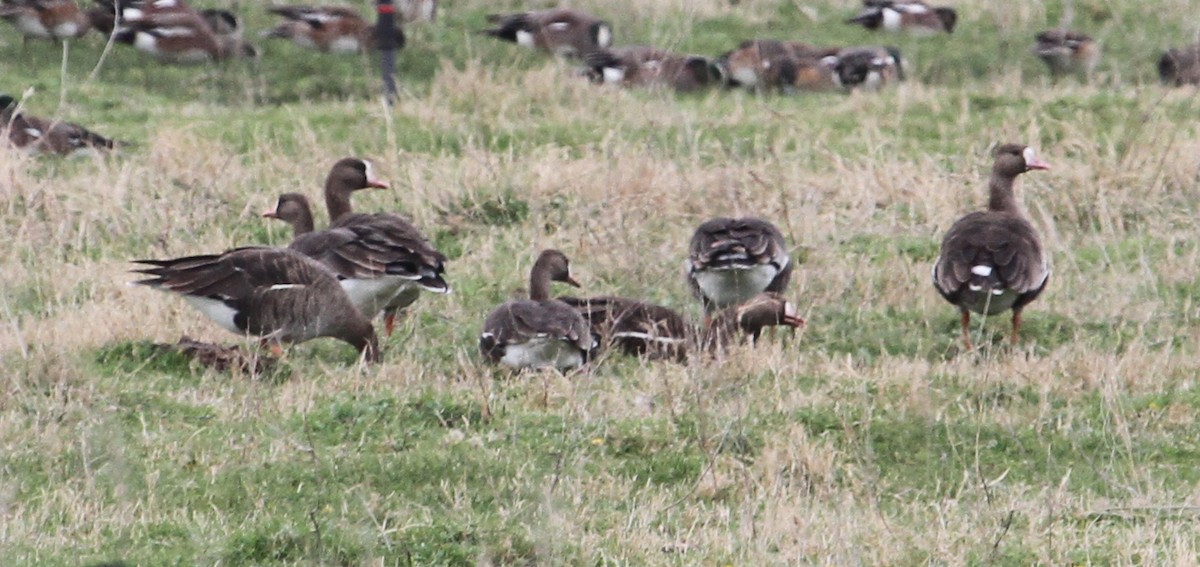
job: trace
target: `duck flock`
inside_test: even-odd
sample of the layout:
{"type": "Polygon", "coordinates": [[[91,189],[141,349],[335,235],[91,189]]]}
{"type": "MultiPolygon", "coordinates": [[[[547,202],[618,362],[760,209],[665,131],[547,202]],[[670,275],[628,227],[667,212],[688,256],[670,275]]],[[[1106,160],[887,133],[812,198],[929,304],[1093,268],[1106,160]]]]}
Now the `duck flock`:
{"type": "MultiPolygon", "coordinates": [[[[177,294],[222,327],[237,334],[258,336],[267,348],[328,336],[352,344],[367,362],[381,361],[382,353],[372,320],[382,315],[387,336],[392,333],[397,315],[425,294],[449,294],[445,257],[411,222],[390,213],[355,213],[350,202],[354,191],[388,186],[375,176],[370,161],[347,156],[331,166],[323,191],[331,225],[316,231],[310,202],[301,193],[284,193],[264,216],[290,223],[295,237],[287,248],[249,246],[214,254],[136,261],[144,278],[135,283],[177,294]]],[[[718,350],[743,338],[753,340],[770,326],[799,327],[806,324],[786,295],[794,266],[783,235],[769,219],[718,217],[698,225],[688,247],[685,281],[706,312],[703,322],[692,323],[672,309],[633,298],[553,296],[552,282],[579,287],[563,251],[542,250],[529,275],[528,299],[504,302],[484,317],[477,347],[485,360],[515,368],[576,369],[606,350],[675,361],[718,350]]],[[[737,86],[761,91],[874,90],[904,78],[905,61],[895,47],[865,46],[820,47],[796,41],[753,39],[718,57],[683,54],[648,46],[613,46],[614,30],[604,19],[578,10],[560,8],[489,16],[485,35],[584,63],[582,73],[594,82],[690,91],[715,86],[737,86]]],[[[961,313],[963,346],[972,348],[968,331],[971,314],[1012,313],[1011,341],[1017,342],[1022,312],[1046,287],[1051,272],[1037,232],[1026,217],[1014,190],[1017,178],[1026,172],[1049,169],[1032,148],[1017,143],[995,147],[986,209],[961,217],[946,233],[932,271],[933,287],[961,313]]],[[[0,15],[29,38],[74,39],[93,29],[171,63],[188,63],[258,55],[235,15],[224,10],[195,10],[182,0],[97,0],[98,6],[84,12],[73,0],[2,0],[0,15]]],[[[270,6],[282,23],[261,33],[262,38],[282,38],[322,52],[364,52],[377,44],[374,27],[353,9],[337,6],[270,6]]],[[[10,144],[37,153],[67,154],[108,149],[121,145],[78,125],[28,116],[11,96],[0,96],[0,123],[10,144]]],[[[930,6],[918,0],[865,0],[861,10],[846,21],[869,29],[930,34],[952,33],[959,17],[953,8],[930,6]]],[[[1090,75],[1100,57],[1099,43],[1081,32],[1055,29],[1037,34],[1034,50],[1054,74],[1090,75]]],[[[1166,51],[1157,62],[1160,78],[1168,85],[1200,84],[1200,44],[1166,51]]],[[[433,0],[400,1],[401,22],[434,19],[437,6],[433,0]]],[[[404,45],[403,27],[397,27],[391,43],[404,45]]]]}

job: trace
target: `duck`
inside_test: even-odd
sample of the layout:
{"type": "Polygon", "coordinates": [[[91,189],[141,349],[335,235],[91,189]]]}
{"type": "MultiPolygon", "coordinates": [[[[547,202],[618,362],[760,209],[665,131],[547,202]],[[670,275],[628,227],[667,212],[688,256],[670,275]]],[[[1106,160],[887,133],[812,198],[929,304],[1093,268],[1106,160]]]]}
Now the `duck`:
{"type": "Polygon", "coordinates": [[[1048,67],[1052,75],[1059,76],[1074,73],[1089,76],[1099,61],[1100,55],[1100,45],[1092,38],[1082,33],[1060,29],[1054,29],[1036,33],[1033,51],[1048,67]]]}
{"type": "Polygon", "coordinates": [[[744,302],[762,292],[784,292],[790,280],[793,267],[782,233],[769,221],[754,217],[737,218],[717,217],[702,223],[695,231],[690,243],[690,253],[685,265],[687,281],[694,295],[701,300],[708,313],[744,302]]]}
{"type": "Polygon", "coordinates": [[[584,59],[588,67],[586,74],[591,81],[598,84],[615,84],[623,86],[664,87],[680,92],[696,91],[725,82],[723,71],[718,62],[702,56],[679,54],[648,46],[626,46],[617,48],[599,49],[587,54],[584,59]]]}
{"type": "Polygon", "coordinates": [[[723,69],[729,86],[740,86],[756,90],[779,89],[823,90],[836,87],[833,81],[831,58],[837,55],[839,48],[814,46],[803,42],[766,39],[744,40],[737,48],[722,55],[718,60],[723,69]]]}
{"type": "Polygon", "coordinates": [[[26,41],[31,38],[61,41],[83,37],[91,28],[91,21],[74,0],[4,0],[0,7],[0,18],[12,24],[20,30],[26,41]]]}
{"type": "Polygon", "coordinates": [[[1038,158],[1033,148],[1019,144],[1002,144],[994,152],[994,161],[988,183],[989,197],[987,209],[970,213],[956,221],[944,236],[939,255],[932,268],[932,283],[944,299],[960,309],[962,340],[967,351],[972,349],[969,333],[970,314],[993,315],[1012,310],[1011,344],[1017,343],[1023,309],[1040,295],[1046,286],[1051,272],[1037,232],[1026,216],[1015,193],[1015,180],[1025,172],[1049,169],[1049,165],[1038,158]]]}
{"type": "Polygon", "coordinates": [[[544,369],[551,368],[564,371],[580,367],[588,361],[598,344],[586,319],[570,305],[551,298],[550,293],[551,282],[558,281],[580,288],[579,283],[571,277],[568,258],[562,251],[548,248],[540,253],[530,272],[529,287],[529,299],[506,302],[495,308],[485,319],[479,339],[479,352],[488,362],[518,369],[544,369]]]}
{"type": "Polygon", "coordinates": [[[414,242],[409,239],[396,239],[394,234],[371,224],[346,226],[315,232],[311,207],[306,197],[298,193],[286,193],[279,196],[275,207],[264,212],[262,217],[283,220],[291,225],[294,236],[289,248],[317,260],[333,273],[358,309],[370,318],[382,312],[385,319],[386,337],[393,335],[396,313],[415,302],[421,290],[447,294],[449,286],[436,268],[428,266],[421,252],[429,246],[424,241],[414,242]]]}
{"type": "Polygon", "coordinates": [[[869,30],[904,31],[918,35],[928,35],[940,33],[952,33],[957,22],[957,12],[951,7],[932,7],[920,0],[864,0],[864,7],[857,15],[847,20],[846,23],[860,25],[869,30]]]}
{"type": "MultiPolygon", "coordinates": [[[[352,8],[341,6],[272,6],[267,11],[283,18],[284,22],[262,33],[262,37],[287,39],[302,47],[328,53],[362,53],[375,48],[375,27],[352,8]]],[[[395,27],[396,49],[403,48],[407,40],[402,27],[395,27]]]]}
{"type": "Polygon", "coordinates": [[[543,51],[561,57],[581,57],[596,49],[608,48],[612,45],[613,33],[610,24],[593,15],[573,9],[558,8],[554,9],[508,14],[494,14],[487,16],[487,21],[495,26],[482,31],[487,35],[526,47],[543,51]]]}
{"type": "Polygon", "coordinates": [[[1157,66],[1158,72],[1161,82],[1165,85],[1171,86],[1200,85],[1200,43],[1184,47],[1169,49],[1160,56],[1157,66]]]}
{"type": "Polygon", "coordinates": [[[904,68],[904,61],[899,50],[893,47],[862,46],[840,49],[833,58],[824,60],[824,64],[830,66],[832,80],[837,86],[847,91],[858,89],[876,91],[888,85],[905,79],[904,68]]]}
{"type": "Polygon", "coordinates": [[[299,343],[320,337],[331,337],[353,345],[362,358],[373,363],[381,360],[377,337],[369,320],[355,307],[332,273],[317,262],[294,250],[254,246],[231,249],[219,254],[198,255],[169,259],[146,259],[133,261],[146,267],[132,271],[149,277],[131,283],[180,295],[183,299],[221,327],[233,333],[260,337],[263,344],[278,352],[282,342],[299,343]]]}
{"type": "Polygon", "coordinates": [[[242,39],[240,23],[232,13],[221,11],[198,12],[180,0],[158,0],[129,6],[121,6],[113,37],[116,42],[130,45],[155,57],[162,62],[180,64],[204,63],[235,58],[254,58],[258,56],[257,48],[242,39]]]}
{"type": "Polygon", "coordinates": [[[18,111],[18,105],[15,99],[8,95],[0,95],[0,132],[6,132],[9,143],[32,154],[50,153],[65,156],[93,155],[99,152],[112,150],[125,144],[91,131],[77,124],[50,120],[28,115],[18,111]]]}

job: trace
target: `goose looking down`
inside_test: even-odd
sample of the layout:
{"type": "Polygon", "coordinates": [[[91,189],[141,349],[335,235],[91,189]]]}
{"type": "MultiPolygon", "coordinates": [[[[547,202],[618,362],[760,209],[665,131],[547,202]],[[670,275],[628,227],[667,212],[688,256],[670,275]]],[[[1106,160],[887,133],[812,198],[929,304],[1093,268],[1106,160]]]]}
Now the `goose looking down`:
{"type": "Polygon", "coordinates": [[[691,291],[703,302],[708,312],[742,303],[764,291],[783,292],[790,280],[793,268],[782,233],[771,223],[759,218],[730,218],[720,217],[705,222],[697,228],[691,240],[689,258],[686,264],[686,274],[691,291]]]}
{"type": "Polygon", "coordinates": [[[526,368],[553,368],[564,370],[580,367],[586,362],[597,345],[587,320],[571,306],[550,297],[551,281],[563,282],[579,288],[579,283],[571,277],[568,258],[561,251],[550,249],[542,252],[531,269],[529,284],[529,299],[506,302],[493,310],[485,320],[479,341],[480,352],[488,361],[519,369],[526,368]]]}
{"type": "Polygon", "coordinates": [[[486,20],[495,26],[484,30],[484,34],[529,48],[539,50],[563,57],[577,56],[581,57],[594,50],[611,46],[613,38],[611,26],[606,22],[592,15],[576,10],[561,8],[510,14],[499,14],[489,15],[486,20]]]}
{"type": "Polygon", "coordinates": [[[699,337],[701,348],[710,352],[727,348],[739,338],[746,338],[752,342],[757,341],[766,327],[779,326],[797,328],[805,326],[805,320],[798,315],[795,305],[778,293],[765,292],[755,296],[743,303],[725,308],[713,316],[708,326],[703,329],[699,337]]]}
{"type": "Polygon", "coordinates": [[[860,25],[869,30],[904,31],[920,35],[942,33],[952,33],[957,21],[957,14],[954,9],[947,7],[931,7],[921,0],[863,0],[864,7],[857,15],[847,20],[846,23],[860,25]]]}
{"type": "Polygon", "coordinates": [[[1047,65],[1053,75],[1058,76],[1073,73],[1090,75],[1099,60],[1100,54],[1099,44],[1093,39],[1085,34],[1059,29],[1038,33],[1035,37],[1034,53],[1047,65]]]}
{"type": "Polygon", "coordinates": [[[234,333],[261,337],[264,343],[277,347],[280,342],[297,343],[320,337],[332,337],[353,345],[368,362],[380,361],[377,338],[370,323],[351,302],[333,275],[317,262],[293,250],[262,247],[247,247],[230,250],[221,254],[202,255],[163,260],[134,260],[149,267],[133,271],[152,277],[132,283],[178,294],[223,328],[234,333]]]}
{"type": "Polygon", "coordinates": [[[100,150],[111,150],[123,144],[104,137],[73,123],[55,121],[28,115],[17,111],[17,104],[13,97],[6,95],[0,95],[0,136],[5,135],[12,145],[34,154],[45,153],[52,153],[65,156],[72,155],[88,155],[100,150]]]}
{"type": "Polygon", "coordinates": [[[1023,211],[1014,191],[1016,178],[1027,171],[1050,169],[1047,164],[1039,160],[1032,148],[1016,144],[1004,144],[995,149],[995,159],[989,180],[989,199],[987,210],[971,213],[961,218],[950,227],[943,240],[940,254],[933,267],[932,277],[935,288],[946,300],[960,309],[963,342],[968,350],[972,348],[969,335],[970,313],[993,315],[1012,309],[1011,343],[1016,343],[1021,322],[1021,311],[1043,291],[1050,275],[1050,270],[1037,233],[1023,211]]]}

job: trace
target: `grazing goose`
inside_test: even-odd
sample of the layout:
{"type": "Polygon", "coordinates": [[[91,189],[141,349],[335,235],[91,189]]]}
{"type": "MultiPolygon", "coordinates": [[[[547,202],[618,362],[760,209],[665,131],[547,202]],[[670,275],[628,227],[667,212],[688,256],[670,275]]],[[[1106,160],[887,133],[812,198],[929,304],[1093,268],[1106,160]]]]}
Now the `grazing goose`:
{"type": "Polygon", "coordinates": [[[1158,62],[1158,73],[1162,83],[1169,86],[1200,85],[1200,42],[1193,45],[1181,48],[1173,48],[1166,51],[1160,58],[1158,62]]]}
{"type": "Polygon", "coordinates": [[[768,89],[794,87],[804,90],[819,90],[835,86],[831,77],[831,65],[821,65],[821,61],[838,53],[838,48],[813,46],[802,42],[759,39],[744,41],[735,49],[718,58],[725,69],[725,75],[730,85],[756,89],[768,89]]]}
{"type": "Polygon", "coordinates": [[[1099,60],[1100,50],[1098,43],[1090,37],[1081,33],[1058,29],[1040,32],[1035,36],[1036,42],[1033,51],[1049,68],[1052,74],[1058,76],[1073,73],[1081,74],[1086,76],[1090,75],[1099,60]]]}
{"type": "Polygon", "coordinates": [[[571,306],[550,297],[550,285],[553,280],[580,287],[570,275],[568,258],[559,250],[542,251],[531,270],[529,284],[530,299],[505,302],[493,310],[486,318],[479,341],[480,352],[488,361],[516,368],[553,368],[564,370],[581,366],[590,356],[591,352],[597,345],[587,320],[571,306]]]}
{"type": "Polygon", "coordinates": [[[691,328],[679,313],[669,308],[632,299],[609,296],[582,298],[564,296],[557,299],[578,311],[589,323],[593,335],[599,338],[600,344],[606,348],[615,347],[628,354],[635,356],[646,356],[653,359],[668,359],[683,361],[686,357],[691,328]]]}
{"type": "Polygon", "coordinates": [[[961,310],[962,339],[968,351],[972,348],[969,336],[970,312],[993,315],[1012,309],[1011,342],[1016,344],[1023,308],[1039,296],[1048,281],[1050,270],[1036,231],[1025,215],[1014,192],[1015,179],[1027,171],[1050,169],[1047,164],[1039,160],[1032,148],[1016,144],[1006,144],[996,148],[994,165],[989,179],[989,198],[987,210],[970,213],[953,224],[943,239],[940,254],[933,267],[932,276],[934,285],[942,296],[961,310]]]}
{"type": "Polygon", "coordinates": [[[957,21],[957,14],[954,9],[947,7],[931,7],[921,0],[864,0],[864,8],[855,17],[848,19],[846,23],[860,25],[869,30],[904,31],[916,34],[952,33],[957,21]]]}
{"type": "MultiPolygon", "coordinates": [[[[354,9],[340,6],[274,6],[267,10],[285,19],[284,23],[262,33],[262,37],[288,39],[302,47],[323,52],[346,53],[362,53],[375,48],[374,25],[366,20],[354,9]]],[[[403,48],[407,40],[401,27],[395,27],[396,48],[403,48]]]]}
{"type": "Polygon", "coordinates": [[[713,316],[711,322],[701,333],[699,339],[703,350],[712,351],[724,349],[740,337],[746,337],[755,342],[767,326],[783,326],[797,328],[805,325],[804,319],[798,315],[795,305],[779,294],[770,292],[764,292],[753,297],[743,303],[725,308],[713,316]]]}
{"type": "Polygon", "coordinates": [[[760,218],[732,218],[718,217],[701,224],[692,237],[686,269],[688,282],[693,292],[704,304],[707,312],[742,303],[763,291],[782,292],[789,282],[793,268],[783,236],[773,224],[760,218]]]}
{"type": "Polygon", "coordinates": [[[30,38],[48,39],[56,41],[78,38],[87,33],[91,27],[89,18],[73,0],[4,0],[0,7],[0,19],[7,21],[19,29],[26,40],[30,38]]]}
{"type": "Polygon", "coordinates": [[[274,209],[264,212],[263,217],[283,220],[293,226],[294,240],[288,247],[320,262],[335,274],[354,304],[369,318],[383,311],[387,337],[393,333],[396,313],[417,300],[421,289],[441,293],[447,292],[449,287],[435,268],[428,265],[419,251],[424,241],[414,243],[403,239],[397,240],[392,232],[370,224],[346,226],[315,232],[311,208],[306,197],[296,193],[287,193],[280,196],[274,209]]]}
{"type": "Polygon", "coordinates": [[[629,46],[619,48],[601,49],[588,53],[584,58],[588,66],[587,75],[592,82],[626,86],[667,87],[682,92],[696,91],[723,82],[723,72],[717,62],[701,56],[678,54],[647,46],[629,46]]]}
{"type": "Polygon", "coordinates": [[[495,26],[482,32],[487,35],[534,49],[538,49],[559,56],[582,56],[594,50],[611,46],[613,37],[611,26],[599,18],[577,10],[561,8],[512,14],[489,15],[486,20],[495,26]]]}
{"type": "Polygon", "coordinates": [[[0,95],[0,133],[6,133],[8,141],[14,146],[25,150],[33,154],[52,153],[65,156],[70,155],[86,155],[94,153],[98,150],[111,150],[123,144],[90,131],[76,124],[65,122],[58,122],[28,115],[18,112],[15,99],[7,95],[0,95]]]}
{"type": "Polygon", "coordinates": [[[351,302],[333,275],[320,264],[293,250],[259,247],[247,247],[230,250],[221,254],[203,255],[164,260],[138,260],[134,262],[151,266],[133,271],[153,277],[133,282],[182,295],[184,299],[222,327],[235,333],[262,337],[264,344],[276,347],[282,342],[301,342],[320,337],[332,337],[353,345],[368,362],[380,361],[377,338],[370,323],[351,302]]]}

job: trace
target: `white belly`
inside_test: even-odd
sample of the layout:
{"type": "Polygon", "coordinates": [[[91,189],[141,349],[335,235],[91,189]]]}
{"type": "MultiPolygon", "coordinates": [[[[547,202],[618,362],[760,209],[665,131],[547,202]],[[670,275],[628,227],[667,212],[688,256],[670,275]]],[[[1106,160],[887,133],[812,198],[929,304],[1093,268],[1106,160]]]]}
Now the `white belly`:
{"type": "Polygon", "coordinates": [[[724,307],[741,303],[764,291],[779,273],[775,266],[770,264],[761,264],[753,267],[739,269],[735,268],[713,269],[694,272],[693,276],[704,295],[719,307],[724,307]]]}
{"type": "Polygon", "coordinates": [[[531,368],[536,369],[547,368],[568,369],[578,367],[583,364],[583,354],[576,345],[557,338],[541,337],[519,344],[512,344],[505,347],[505,353],[500,362],[505,365],[515,368],[531,368]]]}
{"type": "Polygon", "coordinates": [[[341,286],[350,298],[352,303],[368,318],[372,318],[377,314],[382,311],[389,301],[411,283],[407,280],[397,277],[386,277],[371,279],[346,279],[340,281],[341,286]]]}
{"type": "Polygon", "coordinates": [[[233,333],[242,334],[244,331],[238,328],[234,322],[234,318],[237,311],[230,307],[220,300],[190,295],[184,295],[183,297],[187,302],[200,311],[206,316],[223,328],[233,333]]]}
{"type": "Polygon", "coordinates": [[[974,291],[966,290],[965,304],[969,310],[979,314],[988,315],[995,315],[1010,309],[1018,297],[1018,293],[1012,290],[1005,290],[998,295],[985,290],[974,291]]]}

